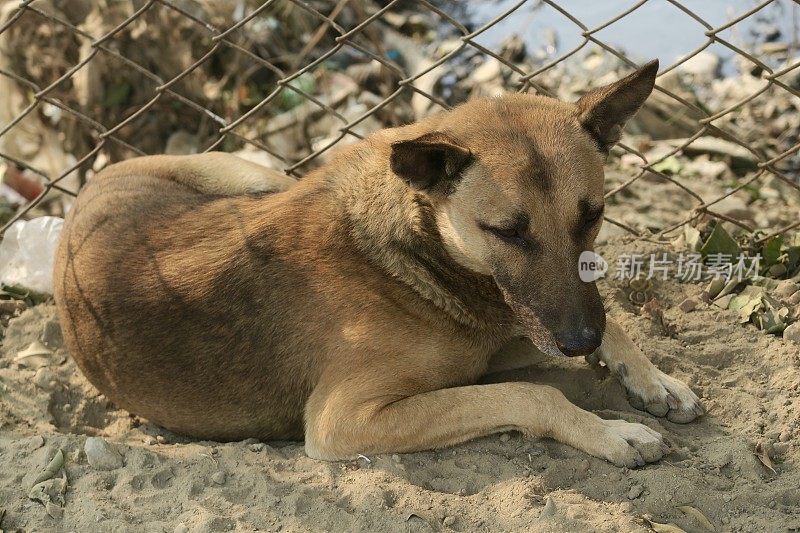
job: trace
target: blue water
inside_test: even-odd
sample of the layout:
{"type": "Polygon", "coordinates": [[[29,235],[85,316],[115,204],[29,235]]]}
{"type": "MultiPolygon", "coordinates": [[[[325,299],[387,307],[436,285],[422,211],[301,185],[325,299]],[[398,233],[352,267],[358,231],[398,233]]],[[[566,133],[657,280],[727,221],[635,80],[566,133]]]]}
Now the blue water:
{"type": "MultiPolygon", "coordinates": [[[[597,38],[639,60],[659,58],[663,68],[707,42],[706,28],[666,0],[650,0],[620,20],[594,34],[597,38]]],[[[494,50],[510,33],[517,33],[522,37],[531,51],[547,47],[547,30],[555,30],[558,44],[553,57],[560,56],[582,42],[581,29],[566,17],[550,6],[529,0],[507,18],[478,37],[477,42],[494,50]]],[[[765,28],[776,27],[781,31],[779,42],[796,42],[800,15],[800,4],[791,0],[776,0],[756,13],[719,34],[720,37],[748,51],[756,44],[765,41],[765,28]]],[[[597,27],[638,3],[633,0],[559,0],[558,4],[590,29],[597,27]]],[[[721,26],[762,3],[751,0],[683,0],[682,4],[714,27],[721,26]]],[[[517,5],[518,0],[470,1],[467,10],[472,15],[475,28],[517,5]]],[[[726,60],[723,69],[729,72],[736,67],[728,60],[736,53],[719,43],[714,43],[707,50],[726,60]]]]}

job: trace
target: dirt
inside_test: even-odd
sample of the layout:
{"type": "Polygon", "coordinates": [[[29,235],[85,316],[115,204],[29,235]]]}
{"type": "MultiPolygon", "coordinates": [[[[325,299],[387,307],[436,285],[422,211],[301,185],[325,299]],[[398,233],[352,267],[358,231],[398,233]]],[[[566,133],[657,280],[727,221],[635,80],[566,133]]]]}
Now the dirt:
{"type": "MultiPolygon", "coordinates": [[[[86,382],[62,345],[54,306],[46,304],[29,309],[9,324],[0,353],[0,529],[7,531],[372,531],[651,531],[643,515],[658,523],[672,523],[689,532],[707,531],[701,520],[704,515],[717,531],[800,531],[800,472],[798,468],[800,428],[800,346],[738,323],[736,313],[701,302],[702,284],[655,281],[651,294],[661,303],[668,328],[641,314],[625,295],[625,282],[607,279],[600,282],[609,310],[660,368],[688,382],[703,398],[709,414],[695,423],[679,425],[638,412],[628,405],[623,388],[603,368],[592,368],[581,359],[545,359],[533,368],[487,377],[487,381],[528,380],[553,384],[580,406],[605,416],[643,422],[663,433],[672,449],[662,461],[636,470],[620,469],[551,440],[526,438],[516,433],[496,435],[447,449],[410,454],[363,457],[351,462],[326,463],[306,458],[301,442],[223,442],[192,441],[165,431],[115,407],[86,382]],[[67,486],[62,517],[52,518],[42,504],[27,497],[32,481],[59,449],[64,451],[67,486]],[[101,472],[88,465],[83,448],[88,436],[102,436],[124,457],[124,467],[101,472]],[[54,350],[38,369],[24,367],[14,358],[38,338],[54,350]],[[772,472],[756,455],[757,444],[771,454],[772,472]],[[678,307],[688,296],[698,299],[697,308],[687,313],[678,307]]],[[[662,251],[665,245],[612,239],[599,250],[613,266],[619,253],[662,251]]],[[[35,367],[37,358],[28,358],[25,363],[35,367]]]]}

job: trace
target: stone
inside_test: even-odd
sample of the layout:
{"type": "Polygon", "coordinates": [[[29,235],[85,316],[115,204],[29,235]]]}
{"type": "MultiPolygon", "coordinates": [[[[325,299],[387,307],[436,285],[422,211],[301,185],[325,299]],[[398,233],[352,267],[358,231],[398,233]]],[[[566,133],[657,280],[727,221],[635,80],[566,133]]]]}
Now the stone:
{"type": "Polygon", "coordinates": [[[786,327],[783,333],[783,338],[787,341],[796,343],[800,344],[800,322],[796,322],[786,327]]]}
{"type": "Polygon", "coordinates": [[[211,477],[212,482],[219,485],[223,485],[225,483],[226,479],[225,473],[221,471],[216,471],[211,477]]]}
{"type": "Polygon", "coordinates": [[[101,437],[87,437],[84,447],[84,452],[87,458],[89,465],[96,470],[113,470],[123,466],[123,458],[116,450],[101,437]]]}
{"type": "Polygon", "coordinates": [[[688,313],[696,309],[699,303],[695,298],[689,297],[684,300],[679,304],[679,308],[685,313],[688,313]]]}
{"type": "Polygon", "coordinates": [[[795,294],[800,288],[800,284],[797,283],[791,280],[781,280],[777,285],[774,292],[777,297],[784,299],[786,299],[795,294]]]}
{"type": "Polygon", "coordinates": [[[627,493],[627,497],[630,501],[640,497],[644,491],[644,486],[640,484],[634,484],[627,493]]]}

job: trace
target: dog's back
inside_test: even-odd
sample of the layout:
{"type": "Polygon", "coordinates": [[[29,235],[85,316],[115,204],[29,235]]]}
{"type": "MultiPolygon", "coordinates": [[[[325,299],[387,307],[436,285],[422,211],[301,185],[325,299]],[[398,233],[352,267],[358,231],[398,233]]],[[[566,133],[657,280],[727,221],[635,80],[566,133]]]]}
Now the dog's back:
{"type": "MultiPolygon", "coordinates": [[[[90,381],[119,405],[176,431],[211,438],[226,439],[253,436],[301,437],[303,404],[314,379],[314,353],[299,355],[309,328],[327,328],[315,302],[297,298],[297,292],[311,283],[308,270],[321,262],[309,256],[316,248],[303,248],[303,232],[316,230],[315,243],[325,239],[325,229],[295,219],[299,210],[286,205],[284,194],[261,198],[204,195],[172,181],[136,175],[99,176],[85,187],[66,221],[55,268],[55,298],[65,326],[65,339],[76,361],[90,381]],[[280,331],[297,333],[296,339],[273,334],[280,331]],[[198,410],[198,401],[208,408],[198,410]]],[[[300,203],[311,201],[301,191],[293,197],[300,203]]]]}

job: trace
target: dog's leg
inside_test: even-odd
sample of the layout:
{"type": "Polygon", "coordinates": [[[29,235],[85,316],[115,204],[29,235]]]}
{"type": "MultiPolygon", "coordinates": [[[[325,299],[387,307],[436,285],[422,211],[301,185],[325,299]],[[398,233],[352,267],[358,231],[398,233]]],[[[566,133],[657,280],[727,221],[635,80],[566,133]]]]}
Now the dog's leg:
{"type": "Polygon", "coordinates": [[[187,186],[203,194],[230,196],[248,194],[281,192],[290,188],[297,181],[280,172],[226,153],[218,152],[209,152],[201,154],[177,156],[162,155],[139,157],[117,163],[106,168],[94,179],[104,179],[115,176],[149,176],[173,181],[187,186]]]}
{"type": "Polygon", "coordinates": [[[601,346],[596,352],[586,358],[591,363],[602,361],[627,389],[630,403],[634,407],[677,423],[688,423],[705,412],[701,402],[688,386],[679,380],[668,375],[658,369],[630,339],[619,324],[609,319],[607,323],[601,346]]]}
{"type": "Polygon", "coordinates": [[[390,399],[384,398],[365,400],[373,393],[362,393],[376,388],[374,376],[351,377],[323,395],[315,391],[306,408],[306,452],[310,457],[331,460],[351,458],[358,454],[408,452],[448,446],[486,435],[508,430],[518,430],[530,436],[549,437],[620,466],[634,467],[660,459],[666,451],[661,435],[644,425],[617,420],[605,420],[570,403],[559,390],[548,386],[519,382],[455,387],[390,399]]]}

